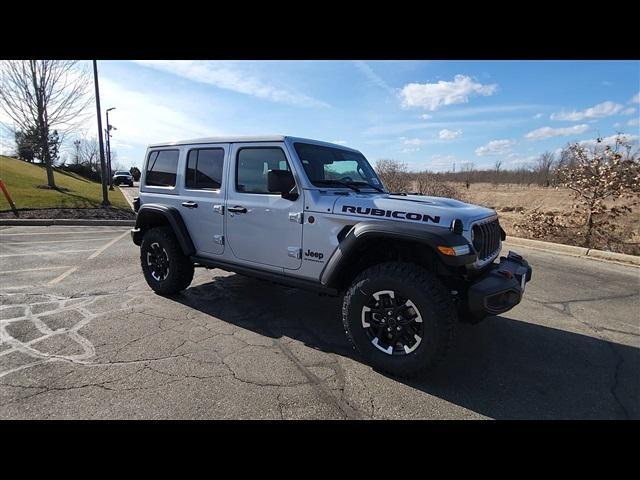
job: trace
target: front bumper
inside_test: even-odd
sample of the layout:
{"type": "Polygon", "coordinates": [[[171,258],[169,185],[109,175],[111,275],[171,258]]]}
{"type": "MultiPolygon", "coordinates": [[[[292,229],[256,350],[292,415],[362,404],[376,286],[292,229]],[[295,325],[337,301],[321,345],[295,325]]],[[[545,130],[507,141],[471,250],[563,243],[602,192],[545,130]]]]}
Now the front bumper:
{"type": "Polygon", "coordinates": [[[142,242],[142,233],[140,228],[135,227],[130,230],[130,235],[131,233],[132,240],[135,245],[140,246],[142,242]]]}
{"type": "Polygon", "coordinates": [[[507,257],[500,257],[500,262],[494,264],[470,286],[467,293],[468,311],[476,316],[497,315],[503,313],[511,309],[519,303],[523,296],[526,283],[531,280],[532,270],[527,261],[521,256],[514,252],[510,251],[507,257]]]}

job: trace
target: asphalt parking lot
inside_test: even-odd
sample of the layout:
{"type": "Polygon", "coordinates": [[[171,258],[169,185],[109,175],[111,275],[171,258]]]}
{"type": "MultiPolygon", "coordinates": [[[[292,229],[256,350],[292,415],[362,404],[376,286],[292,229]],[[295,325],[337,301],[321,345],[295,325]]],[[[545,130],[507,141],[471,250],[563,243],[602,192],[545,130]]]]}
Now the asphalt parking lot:
{"type": "Polygon", "coordinates": [[[405,419],[615,419],[640,418],[640,269],[519,248],[535,269],[523,303],[505,315],[490,318],[476,326],[461,325],[446,364],[429,377],[406,381],[378,374],[352,354],[341,328],[338,300],[215,270],[198,269],[190,289],[169,299],[155,295],[147,286],[140,271],[137,247],[132,244],[127,229],[114,227],[0,227],[0,419],[78,418],[83,419],[365,419],[376,418],[405,419]]]}

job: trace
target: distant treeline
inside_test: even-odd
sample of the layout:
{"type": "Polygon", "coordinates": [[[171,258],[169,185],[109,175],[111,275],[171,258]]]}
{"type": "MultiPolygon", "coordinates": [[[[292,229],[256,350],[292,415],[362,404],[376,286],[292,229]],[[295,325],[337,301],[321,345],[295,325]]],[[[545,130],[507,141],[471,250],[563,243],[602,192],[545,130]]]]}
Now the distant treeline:
{"type": "Polygon", "coordinates": [[[541,171],[537,169],[527,168],[522,167],[515,170],[497,170],[493,169],[483,170],[473,170],[453,172],[440,172],[432,173],[432,176],[439,181],[466,183],[518,184],[549,186],[555,184],[555,176],[553,170],[547,171],[541,171]]]}

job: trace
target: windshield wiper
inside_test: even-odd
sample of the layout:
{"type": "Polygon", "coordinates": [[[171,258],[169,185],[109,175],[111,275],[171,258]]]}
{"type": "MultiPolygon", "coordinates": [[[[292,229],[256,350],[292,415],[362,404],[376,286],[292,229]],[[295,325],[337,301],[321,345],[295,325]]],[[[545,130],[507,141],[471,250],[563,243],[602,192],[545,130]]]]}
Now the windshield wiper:
{"type": "Polygon", "coordinates": [[[350,185],[357,185],[368,186],[379,192],[384,193],[386,192],[381,188],[374,185],[368,182],[364,181],[352,181],[350,182],[346,182],[350,185]]]}
{"type": "Polygon", "coordinates": [[[327,185],[340,185],[351,189],[357,192],[360,192],[360,189],[349,183],[343,182],[339,180],[314,180],[313,182],[314,184],[327,185]]]}

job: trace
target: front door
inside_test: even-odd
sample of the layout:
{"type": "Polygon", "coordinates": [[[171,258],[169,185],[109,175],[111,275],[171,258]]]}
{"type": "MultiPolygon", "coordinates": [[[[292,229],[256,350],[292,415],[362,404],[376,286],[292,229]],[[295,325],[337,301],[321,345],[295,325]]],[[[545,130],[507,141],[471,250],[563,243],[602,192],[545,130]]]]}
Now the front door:
{"type": "Polygon", "coordinates": [[[190,234],[198,255],[221,255],[224,251],[224,209],[224,188],[222,183],[224,164],[228,157],[229,144],[217,144],[211,145],[190,147],[186,154],[183,186],[179,204],[179,210],[190,234]]]}
{"type": "Polygon", "coordinates": [[[229,170],[227,189],[226,222],[228,245],[235,257],[245,263],[270,266],[288,269],[298,269],[301,263],[303,195],[301,193],[296,200],[283,199],[280,194],[270,193],[267,188],[267,171],[272,170],[291,170],[291,163],[288,158],[284,145],[280,143],[268,143],[260,144],[251,143],[247,144],[235,144],[232,148],[232,166],[229,170]]]}

